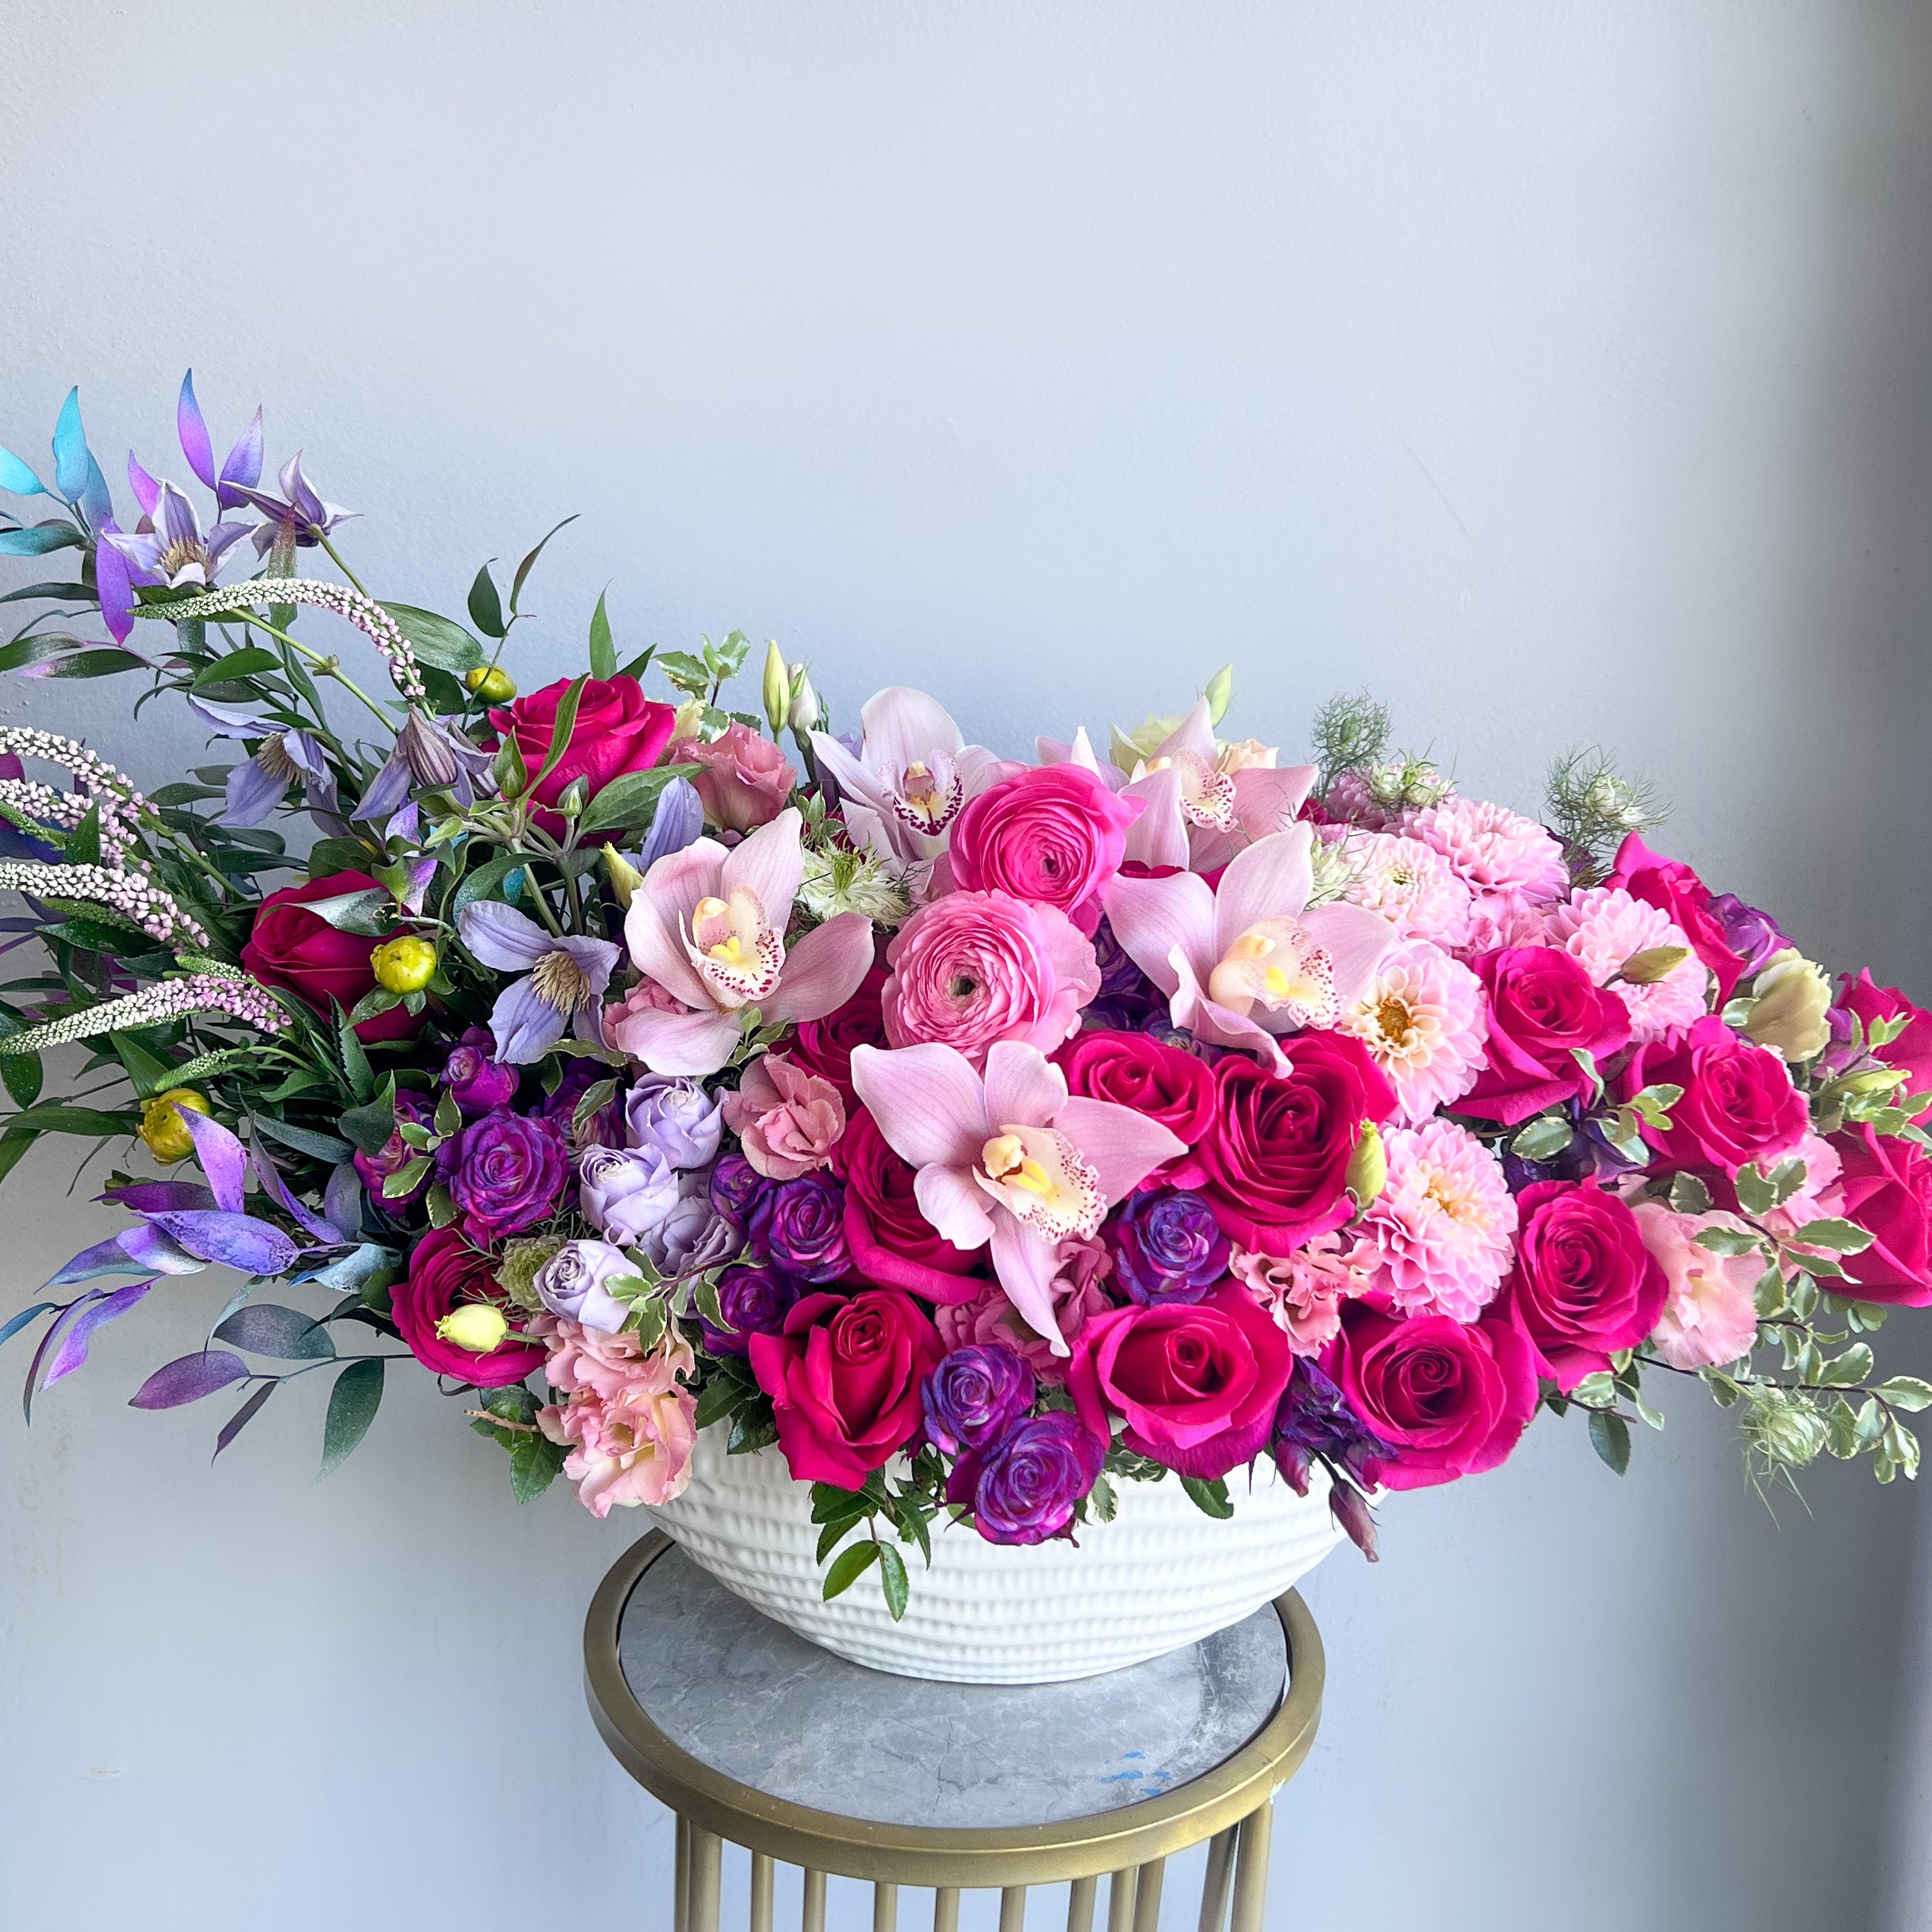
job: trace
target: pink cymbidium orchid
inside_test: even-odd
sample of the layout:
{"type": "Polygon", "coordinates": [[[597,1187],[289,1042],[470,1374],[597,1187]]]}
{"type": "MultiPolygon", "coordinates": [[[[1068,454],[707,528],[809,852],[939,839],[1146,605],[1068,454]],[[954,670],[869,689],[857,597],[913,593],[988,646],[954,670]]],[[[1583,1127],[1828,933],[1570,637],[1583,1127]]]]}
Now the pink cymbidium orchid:
{"type": "Polygon", "coordinates": [[[1051,1292],[1063,1242],[1092,1237],[1107,1211],[1156,1167],[1183,1151],[1183,1144],[1164,1127],[1124,1106],[1070,1095],[1063,1074],[1036,1048],[1009,1040],[991,1047],[983,1076],[954,1048],[931,1042],[891,1050],[859,1045],[850,1058],[853,1085],[890,1146],[916,1169],[915,1193],[921,1213],[956,1247],[969,1251],[988,1246],[1001,1286],[1023,1318],[1062,1356],[1070,1352],[1058,1328],[1051,1292]]]}
{"type": "Polygon", "coordinates": [[[658,1074],[703,1076],[728,1063],[752,1008],[762,1024],[821,1019],[850,999],[874,963],[871,922],[860,913],[841,913],[804,935],[787,950],[784,937],[803,874],[800,812],[790,806],[732,848],[705,837],[655,861],[634,889],[624,930],[631,959],[646,980],[606,1021],[610,1042],[658,1074]]]}
{"type": "Polygon", "coordinates": [[[826,733],[810,734],[815,758],[839,787],[844,820],[855,840],[880,856],[909,864],[931,861],[946,849],[951,825],[966,803],[1016,768],[982,746],[966,745],[954,720],[934,699],[907,687],[891,687],[876,693],[861,709],[862,743],[857,756],[826,733]]]}
{"type": "Polygon", "coordinates": [[[1307,906],[1312,886],[1312,828],[1299,824],[1255,840],[1229,862],[1216,888],[1192,872],[1150,878],[1118,877],[1106,888],[1104,906],[1117,942],[1169,998],[1171,1021],[1208,1043],[1255,1052],[1276,1067],[1286,1061],[1274,1036],[1308,1026],[1330,1027],[1365,991],[1396,933],[1379,915],[1344,903],[1307,906]]]}

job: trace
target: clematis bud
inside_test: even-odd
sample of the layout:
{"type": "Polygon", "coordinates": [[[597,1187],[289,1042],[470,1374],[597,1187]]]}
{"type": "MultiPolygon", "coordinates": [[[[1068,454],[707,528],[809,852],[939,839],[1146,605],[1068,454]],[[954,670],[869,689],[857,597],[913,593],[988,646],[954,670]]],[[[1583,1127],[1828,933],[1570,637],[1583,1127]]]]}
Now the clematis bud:
{"type": "Polygon", "coordinates": [[[1757,976],[1753,985],[1754,1002],[1742,1029],[1756,1043],[1780,1054],[1787,1062],[1807,1061],[1824,1051],[1830,1036],[1827,1016],[1833,1002],[1830,985],[1819,966],[1789,948],[1775,954],[1757,976]]]}
{"type": "Polygon", "coordinates": [[[460,1305],[436,1324],[437,1337],[467,1352],[480,1356],[491,1354],[501,1346],[508,1334],[509,1324],[501,1310],[488,1302],[460,1305]]]}
{"type": "Polygon", "coordinates": [[[775,639],[769,641],[763,671],[762,696],[768,721],[774,737],[784,728],[790,705],[790,677],[775,639]]]}
{"type": "Polygon", "coordinates": [[[1346,1186],[1359,1208],[1366,1208],[1378,1197],[1386,1183],[1388,1172],[1386,1153],[1380,1130],[1373,1123],[1365,1122],[1346,1172],[1346,1186]]]}

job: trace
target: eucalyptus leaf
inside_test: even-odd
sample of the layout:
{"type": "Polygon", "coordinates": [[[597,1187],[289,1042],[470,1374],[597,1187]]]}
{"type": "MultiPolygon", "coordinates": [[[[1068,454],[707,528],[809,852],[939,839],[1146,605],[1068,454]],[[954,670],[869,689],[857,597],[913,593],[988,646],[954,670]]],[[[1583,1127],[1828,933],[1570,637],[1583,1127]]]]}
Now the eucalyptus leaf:
{"type": "Polygon", "coordinates": [[[318,1481],[331,1473],[362,1440],[375,1417],[383,1393],[385,1365],[381,1359],[369,1359],[350,1362],[335,1379],[325,1419],[323,1450],[318,1481]]]}

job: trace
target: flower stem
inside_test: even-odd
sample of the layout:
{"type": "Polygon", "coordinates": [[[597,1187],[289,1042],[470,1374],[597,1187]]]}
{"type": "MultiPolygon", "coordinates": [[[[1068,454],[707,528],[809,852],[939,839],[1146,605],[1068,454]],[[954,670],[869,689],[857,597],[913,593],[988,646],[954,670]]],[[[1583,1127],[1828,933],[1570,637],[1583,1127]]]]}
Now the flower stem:
{"type": "Polygon", "coordinates": [[[396,726],[388,714],[341,670],[337,658],[314,651],[270,622],[247,610],[237,614],[242,621],[260,629],[309,661],[322,674],[339,683],[363,702],[393,734],[396,726]]]}
{"type": "Polygon", "coordinates": [[[366,597],[369,594],[330,541],[327,534],[317,526],[310,526],[312,531],[331,559],[347,578],[353,587],[366,597]]]}

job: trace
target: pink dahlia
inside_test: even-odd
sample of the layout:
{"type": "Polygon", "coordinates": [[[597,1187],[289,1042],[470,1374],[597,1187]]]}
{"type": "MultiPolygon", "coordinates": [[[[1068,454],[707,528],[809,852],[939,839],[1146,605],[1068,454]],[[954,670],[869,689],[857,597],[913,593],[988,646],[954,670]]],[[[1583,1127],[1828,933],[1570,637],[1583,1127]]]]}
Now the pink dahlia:
{"type": "Polygon", "coordinates": [[[1633,1044],[1654,1042],[1704,1016],[1709,972],[1692,950],[1689,940],[1663,909],[1636,899],[1620,887],[1607,886],[1577,891],[1545,917],[1547,936],[1582,962],[1595,985],[1610,987],[1629,1010],[1633,1044]],[[1686,958],[1660,979],[1646,985],[1613,980],[1633,955],[1660,947],[1682,947],[1686,958]]]}
{"type": "Polygon", "coordinates": [[[1481,981],[1475,972],[1434,944],[1418,941],[1392,950],[1381,964],[1367,992],[1339,1019],[1338,1028],[1362,1041],[1396,1092],[1398,1123],[1417,1126],[1469,1090],[1484,1064],[1488,1013],[1481,981]]]}
{"type": "Polygon", "coordinates": [[[1568,894],[1569,875],[1559,841],[1539,823],[1495,804],[1454,796],[1406,815],[1400,829],[1440,853],[1479,900],[1498,898],[1531,905],[1545,904],[1568,894]]]}
{"type": "Polygon", "coordinates": [[[1349,839],[1345,850],[1354,872],[1343,896],[1349,902],[1379,913],[1403,939],[1430,941],[1448,947],[1462,944],[1468,938],[1472,908],[1472,891],[1442,854],[1419,838],[1376,831],[1349,839]]]}
{"type": "Polygon", "coordinates": [[[1414,1129],[1391,1128],[1384,1136],[1388,1172],[1384,1189],[1365,1214],[1361,1233],[1378,1252],[1381,1265],[1374,1283],[1409,1315],[1442,1315],[1464,1323],[1474,1321],[1493,1298],[1512,1263],[1518,1213],[1500,1163],[1472,1135],[1452,1123],[1436,1119],[1414,1129]]]}
{"type": "Polygon", "coordinates": [[[544,1337],[551,1352],[544,1373],[551,1387],[565,1393],[566,1401],[539,1410],[537,1424],[551,1441],[570,1446],[562,1472],[576,1486],[580,1500],[601,1519],[614,1506],[661,1503],[677,1496],[686,1485],[696,1435],[696,1400],[683,1383],[696,1368],[693,1349],[674,1333],[647,1354],[633,1334],[606,1334],[546,1313],[532,1318],[530,1332],[544,1337]]]}
{"type": "Polygon", "coordinates": [[[1293,1354],[1315,1356],[1339,1334],[1342,1301],[1360,1294],[1372,1284],[1378,1257],[1371,1246],[1337,1230],[1316,1236],[1290,1256],[1279,1257],[1234,1249],[1230,1271],[1286,1334],[1293,1354]]]}

